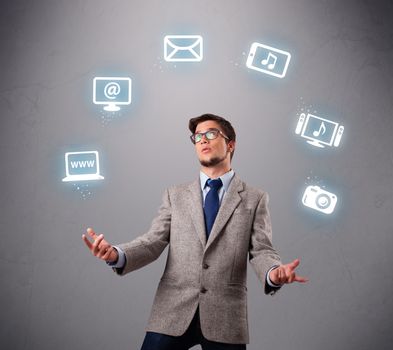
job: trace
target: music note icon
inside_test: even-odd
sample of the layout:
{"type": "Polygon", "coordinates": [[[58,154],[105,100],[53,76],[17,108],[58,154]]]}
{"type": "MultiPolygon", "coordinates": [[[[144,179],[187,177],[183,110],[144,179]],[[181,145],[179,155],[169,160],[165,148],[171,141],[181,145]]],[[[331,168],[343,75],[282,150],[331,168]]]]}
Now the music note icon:
{"type": "Polygon", "coordinates": [[[277,61],[277,56],[276,56],[270,52],[269,52],[267,57],[261,61],[261,64],[265,66],[267,65],[267,68],[270,70],[274,69],[275,66],[277,61]],[[273,63],[270,63],[271,62],[273,63]]]}
{"type": "Polygon", "coordinates": [[[246,62],[246,66],[250,69],[272,76],[279,78],[284,78],[286,74],[289,62],[291,58],[291,54],[289,52],[270,46],[260,43],[254,42],[251,46],[246,62]]]}
{"type": "Polygon", "coordinates": [[[323,121],[320,126],[319,130],[317,130],[313,131],[313,135],[316,137],[317,137],[321,134],[323,135],[326,131],[326,127],[323,121]]]}

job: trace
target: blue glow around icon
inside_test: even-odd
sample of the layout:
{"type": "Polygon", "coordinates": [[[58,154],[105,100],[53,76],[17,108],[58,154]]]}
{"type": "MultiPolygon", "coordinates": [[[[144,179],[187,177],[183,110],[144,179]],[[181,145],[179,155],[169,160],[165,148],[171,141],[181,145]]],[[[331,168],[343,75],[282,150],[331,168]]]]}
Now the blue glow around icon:
{"type": "Polygon", "coordinates": [[[318,186],[308,186],[305,191],[303,195],[302,200],[303,205],[326,214],[330,214],[334,211],[337,201],[337,196],[333,193],[327,191],[318,186]]]}
{"type": "Polygon", "coordinates": [[[105,178],[100,175],[99,159],[99,155],[97,151],[84,151],[82,152],[69,152],[65,153],[65,163],[66,177],[61,180],[64,182],[75,182],[82,181],[101,180],[105,178]]]}
{"type": "Polygon", "coordinates": [[[320,148],[324,148],[326,146],[331,146],[338,147],[340,143],[344,130],[344,126],[338,124],[339,123],[328,120],[309,113],[306,115],[305,113],[301,113],[295,130],[295,134],[300,134],[303,138],[307,139],[307,142],[312,145],[320,148]]]}
{"type": "Polygon", "coordinates": [[[260,43],[254,42],[251,46],[247,60],[246,65],[249,68],[275,77],[281,78],[285,77],[291,57],[291,53],[260,43]]]}
{"type": "Polygon", "coordinates": [[[121,105],[129,105],[131,102],[131,79],[128,77],[95,77],[93,81],[93,103],[99,105],[104,105],[103,109],[106,111],[113,112],[119,111],[121,105]]]}
{"type": "Polygon", "coordinates": [[[202,36],[198,35],[168,35],[164,37],[164,57],[165,61],[170,62],[198,62],[202,61],[203,57],[203,40],[202,36]]]}

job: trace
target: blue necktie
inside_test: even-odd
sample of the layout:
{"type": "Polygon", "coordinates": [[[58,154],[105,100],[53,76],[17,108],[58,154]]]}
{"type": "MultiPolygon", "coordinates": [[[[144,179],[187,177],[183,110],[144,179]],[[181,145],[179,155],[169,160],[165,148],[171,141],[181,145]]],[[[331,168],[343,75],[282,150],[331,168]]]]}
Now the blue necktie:
{"type": "Polygon", "coordinates": [[[207,179],[207,185],[210,189],[206,196],[205,200],[204,211],[206,230],[207,239],[208,239],[216,217],[219,209],[219,200],[218,191],[223,185],[220,178],[215,180],[207,179]]]}

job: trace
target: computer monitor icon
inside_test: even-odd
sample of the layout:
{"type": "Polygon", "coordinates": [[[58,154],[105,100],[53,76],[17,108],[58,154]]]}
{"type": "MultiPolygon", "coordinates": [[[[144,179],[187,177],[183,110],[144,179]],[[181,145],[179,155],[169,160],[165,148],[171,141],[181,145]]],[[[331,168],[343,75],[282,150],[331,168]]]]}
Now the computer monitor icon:
{"type": "Polygon", "coordinates": [[[101,180],[105,178],[100,175],[99,160],[99,155],[97,151],[85,151],[83,152],[69,152],[65,153],[65,161],[66,177],[61,180],[64,182],[75,182],[80,181],[101,180]]]}
{"type": "Polygon", "coordinates": [[[312,145],[320,148],[324,148],[326,146],[332,146],[338,147],[340,143],[344,130],[344,126],[340,125],[336,122],[325,119],[315,115],[302,113],[299,117],[295,132],[296,134],[300,134],[303,138],[307,139],[307,142],[312,145]]]}
{"type": "Polygon", "coordinates": [[[129,105],[131,102],[131,79],[128,77],[95,77],[93,81],[93,103],[99,105],[104,105],[103,109],[106,111],[115,112],[120,110],[120,106],[125,105],[129,105]]]}

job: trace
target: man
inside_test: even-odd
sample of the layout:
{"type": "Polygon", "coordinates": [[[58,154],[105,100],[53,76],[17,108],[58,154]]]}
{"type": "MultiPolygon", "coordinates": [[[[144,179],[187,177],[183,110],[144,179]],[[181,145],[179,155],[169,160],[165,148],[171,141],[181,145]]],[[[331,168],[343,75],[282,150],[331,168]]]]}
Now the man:
{"type": "Polygon", "coordinates": [[[92,229],[87,230],[89,238],[84,234],[82,238],[93,255],[107,262],[120,276],[142,267],[158,258],[168,244],[169,248],[166,266],[158,287],[147,328],[142,350],[186,350],[197,344],[201,344],[203,350],[227,349],[238,350],[245,349],[249,341],[247,311],[247,290],[246,283],[248,258],[263,286],[266,294],[273,294],[285,283],[308,281],[294,272],[300,260],[283,265],[271,242],[271,225],[268,207],[268,195],[263,191],[250,187],[239,179],[231,168],[231,160],[235,151],[236,135],[231,123],[221,117],[209,113],[189,120],[190,135],[201,165],[200,178],[190,184],[174,186],[166,190],[158,215],[153,221],[150,230],[145,234],[128,243],[112,246],[105,240],[103,235],[96,235],[92,229]]]}

